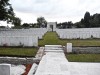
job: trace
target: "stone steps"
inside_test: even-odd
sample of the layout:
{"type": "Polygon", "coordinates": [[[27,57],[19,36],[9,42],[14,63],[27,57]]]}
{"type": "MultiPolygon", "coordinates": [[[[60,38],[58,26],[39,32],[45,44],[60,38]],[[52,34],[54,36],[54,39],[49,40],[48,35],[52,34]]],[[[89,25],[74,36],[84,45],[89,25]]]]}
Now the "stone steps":
{"type": "MultiPolygon", "coordinates": [[[[36,75],[99,75],[99,74],[96,74],[94,71],[93,74],[91,74],[92,69],[93,70],[94,70],[96,69],[91,68],[92,65],[92,63],[89,67],[89,68],[86,67],[90,64],[85,64],[85,68],[84,65],[84,63],[80,64],[82,63],[78,63],[72,62],[74,63],[68,62],[68,61],[65,56],[64,52],[63,51],[63,47],[60,45],[45,45],[44,53],[44,57],[43,55],[42,59],[39,64],[35,74],[36,75]],[[91,70],[90,72],[90,68],[91,70]],[[83,67],[80,67],[81,66],[83,67]]],[[[95,68],[95,65],[97,69],[96,70],[98,72],[97,73],[100,71],[98,70],[97,70],[99,67],[97,66],[98,64],[97,65],[93,64],[95,68]]]]}
{"type": "Polygon", "coordinates": [[[45,50],[43,51],[48,52],[63,52],[63,49],[61,45],[45,45],[45,50]]]}
{"type": "Polygon", "coordinates": [[[65,57],[63,49],[64,48],[60,45],[45,45],[45,51],[44,49],[45,54],[40,62],[40,63],[37,70],[35,75],[70,75],[70,73],[67,68],[65,68],[63,69],[64,66],[60,66],[63,65],[68,62],[65,57]]]}

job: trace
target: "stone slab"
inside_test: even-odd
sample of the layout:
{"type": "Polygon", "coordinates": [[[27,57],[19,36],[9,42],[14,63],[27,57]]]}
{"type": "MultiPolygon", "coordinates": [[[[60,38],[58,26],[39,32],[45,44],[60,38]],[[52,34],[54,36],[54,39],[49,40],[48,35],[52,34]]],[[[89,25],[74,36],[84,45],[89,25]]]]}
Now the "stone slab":
{"type": "Polygon", "coordinates": [[[71,75],[100,75],[100,63],[95,63],[91,62],[87,63],[89,62],[70,62],[64,66],[67,66],[69,71],[70,71],[71,75]]]}
{"type": "Polygon", "coordinates": [[[65,52],[62,50],[45,50],[45,52],[65,52]]]}
{"type": "Polygon", "coordinates": [[[68,53],[72,52],[72,43],[67,43],[67,47],[66,45],[67,49],[66,47],[68,53]]]}
{"type": "Polygon", "coordinates": [[[45,47],[62,47],[62,45],[45,45],[45,47]]]}
{"type": "Polygon", "coordinates": [[[11,65],[9,64],[0,64],[0,75],[11,75],[11,70],[10,72],[11,68],[11,65]]]}

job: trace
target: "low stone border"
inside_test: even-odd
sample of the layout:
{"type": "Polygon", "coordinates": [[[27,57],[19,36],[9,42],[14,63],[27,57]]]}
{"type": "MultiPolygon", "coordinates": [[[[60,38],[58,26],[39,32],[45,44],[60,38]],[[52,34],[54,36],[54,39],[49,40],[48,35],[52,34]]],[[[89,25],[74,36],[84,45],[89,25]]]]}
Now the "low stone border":
{"type": "Polygon", "coordinates": [[[39,63],[40,61],[40,59],[38,58],[23,58],[11,57],[0,57],[0,63],[4,63],[13,64],[28,64],[39,63]]]}
{"type": "Polygon", "coordinates": [[[72,47],[72,52],[75,53],[86,53],[84,54],[89,53],[96,54],[100,54],[100,47],[91,46],[89,47],[85,46],[87,47],[83,46],[85,47],[72,47]]]}

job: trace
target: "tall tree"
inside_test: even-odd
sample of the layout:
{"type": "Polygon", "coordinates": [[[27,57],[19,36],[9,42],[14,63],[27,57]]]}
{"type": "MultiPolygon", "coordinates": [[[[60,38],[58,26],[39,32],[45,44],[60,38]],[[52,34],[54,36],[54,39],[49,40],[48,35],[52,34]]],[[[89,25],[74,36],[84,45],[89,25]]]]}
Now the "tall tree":
{"type": "Polygon", "coordinates": [[[20,27],[21,25],[21,19],[17,17],[11,17],[13,18],[12,21],[12,25],[13,23],[15,27],[20,27]]]}
{"type": "Polygon", "coordinates": [[[21,19],[15,16],[15,14],[11,5],[9,2],[9,0],[0,0],[0,21],[7,21],[7,23],[11,23],[14,24],[15,27],[19,27],[21,24],[21,19]]]}
{"type": "Polygon", "coordinates": [[[91,26],[94,27],[100,27],[100,14],[97,14],[97,13],[93,15],[90,21],[91,26]]]}
{"type": "Polygon", "coordinates": [[[47,23],[47,22],[44,17],[38,17],[37,19],[37,23],[39,26],[40,27],[46,27],[47,23]]]}
{"type": "Polygon", "coordinates": [[[90,13],[88,12],[86,12],[84,16],[84,24],[86,28],[89,27],[91,27],[89,22],[90,18],[90,13]]]}
{"type": "Polygon", "coordinates": [[[72,28],[73,23],[71,22],[73,21],[70,21],[66,24],[68,24],[67,28],[72,28]]]}
{"type": "Polygon", "coordinates": [[[1,20],[5,21],[8,20],[8,23],[11,18],[11,16],[15,16],[14,15],[13,9],[10,3],[9,4],[9,0],[0,0],[0,20],[3,21],[1,20]]]}

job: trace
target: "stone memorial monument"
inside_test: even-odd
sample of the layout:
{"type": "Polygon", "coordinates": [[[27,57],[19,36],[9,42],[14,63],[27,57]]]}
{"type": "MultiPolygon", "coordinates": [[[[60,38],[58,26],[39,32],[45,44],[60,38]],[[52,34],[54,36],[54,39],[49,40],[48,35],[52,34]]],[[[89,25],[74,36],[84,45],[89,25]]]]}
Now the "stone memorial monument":
{"type": "Polygon", "coordinates": [[[51,32],[56,31],[56,24],[58,23],[54,22],[48,22],[47,25],[47,30],[49,31],[53,31],[51,32]]]}

